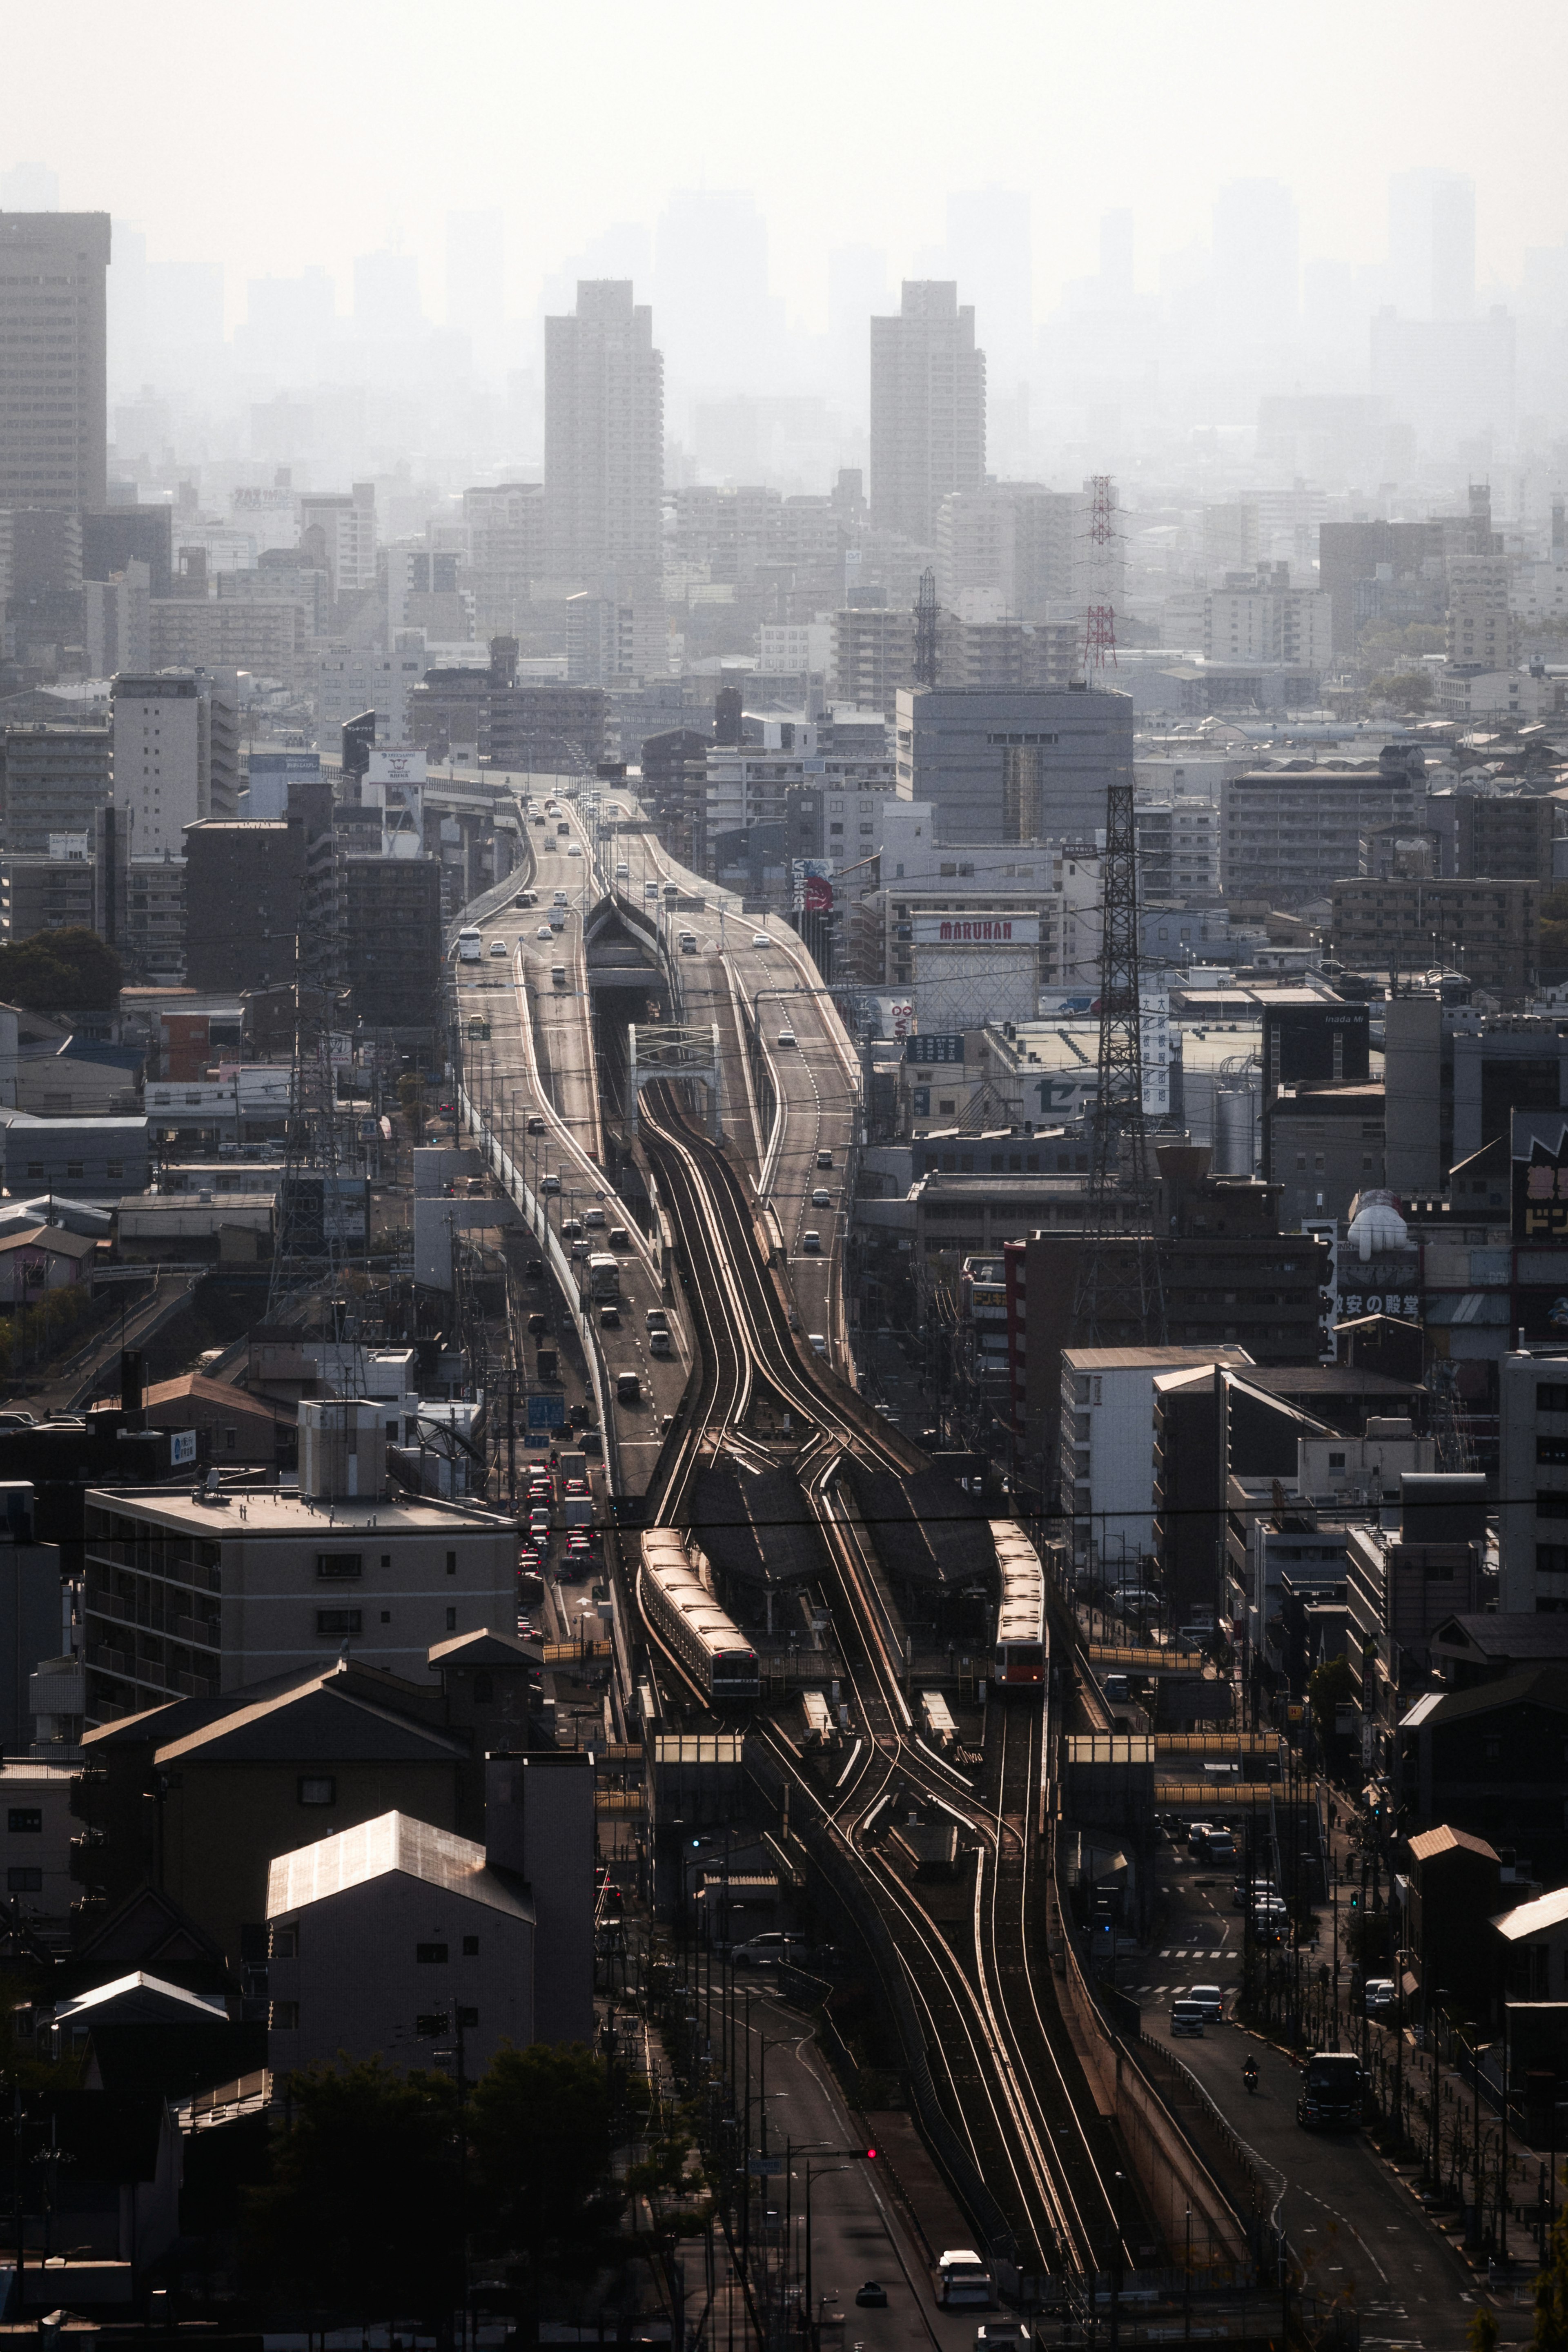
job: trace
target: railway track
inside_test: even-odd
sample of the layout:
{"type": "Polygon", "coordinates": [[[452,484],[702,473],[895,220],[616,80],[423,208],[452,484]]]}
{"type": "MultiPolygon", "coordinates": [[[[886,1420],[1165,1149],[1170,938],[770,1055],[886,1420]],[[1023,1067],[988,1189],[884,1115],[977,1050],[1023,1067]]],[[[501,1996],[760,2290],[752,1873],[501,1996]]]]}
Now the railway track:
{"type": "MultiPolygon", "coordinates": [[[[1114,2152],[1068,2041],[1048,1970],[1037,1958],[1034,1914],[1046,1739],[1043,1705],[1028,1702],[996,1709],[986,1789],[979,1790],[919,1738],[903,1683],[901,1642],[868,1540],[837,1483],[847,1453],[906,1477],[925,1461],[848,1389],[799,1357],[737,1176],[722,1154],[694,1132],[667,1092],[648,1106],[645,1131],[665,1200],[680,1234],[703,1364],[665,1459],[648,1517],[677,1524],[703,1447],[740,1427],[763,1389],[800,1421],[805,1440],[795,1465],[805,1507],[816,1523],[828,1566],[836,1632],[861,1734],[848,1768],[826,1793],[794,1745],[773,1724],[753,1721],[751,1742],[771,1778],[791,1784],[793,1817],[809,1824],[816,1858],[860,1916],[894,1973],[890,1989],[912,2067],[927,2078],[921,2120],[988,2243],[1028,2270],[1091,2272],[1126,2255],[1114,2152]],[[977,1848],[972,1950],[962,1954],[878,1842],[890,1807],[907,1798],[950,1813],[977,1848]]],[[[682,1689],[705,1705],[707,1696],[649,1628],[682,1689]]]]}

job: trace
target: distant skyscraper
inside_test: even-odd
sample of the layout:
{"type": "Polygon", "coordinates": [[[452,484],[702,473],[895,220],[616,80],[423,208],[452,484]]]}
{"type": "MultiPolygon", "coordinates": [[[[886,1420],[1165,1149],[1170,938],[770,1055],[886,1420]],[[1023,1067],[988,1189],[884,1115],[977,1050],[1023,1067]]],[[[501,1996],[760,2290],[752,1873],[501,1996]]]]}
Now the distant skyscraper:
{"type": "Polygon", "coordinates": [[[1392,298],[1396,308],[1406,318],[1457,320],[1470,318],[1475,307],[1475,196],[1473,182],[1460,174],[1435,169],[1419,169],[1393,176],[1389,183],[1389,265],[1392,298]]]}
{"type": "Polygon", "coordinates": [[[0,509],[101,508],[107,505],[106,272],[110,257],[110,223],[108,214],[0,212],[0,509]]]}
{"type": "Polygon", "coordinates": [[[627,599],[658,593],[661,571],[664,404],[663,356],[653,345],[651,308],[634,304],[630,280],[579,280],[574,314],[546,318],[545,487],[551,573],[595,592],[627,599]]]}
{"type": "Polygon", "coordinates": [[[942,499],[952,491],[979,488],[984,479],[986,361],[975,345],[973,308],[958,306],[956,282],[949,280],[905,280],[900,314],[870,320],[870,509],[873,526],[897,531],[925,547],[935,546],[937,513],[942,499]]]}

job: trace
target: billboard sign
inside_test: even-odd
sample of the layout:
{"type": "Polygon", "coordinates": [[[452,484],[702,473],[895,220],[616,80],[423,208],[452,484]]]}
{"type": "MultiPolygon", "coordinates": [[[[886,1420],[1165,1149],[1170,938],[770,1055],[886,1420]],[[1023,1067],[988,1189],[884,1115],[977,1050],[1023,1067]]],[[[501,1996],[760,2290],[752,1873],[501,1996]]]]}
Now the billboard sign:
{"type": "Polygon", "coordinates": [[[801,887],[801,898],[802,910],[806,913],[821,915],[830,912],[834,905],[834,885],[825,877],[813,876],[805,878],[801,887]]]}
{"type": "Polygon", "coordinates": [[[426,754],[424,749],[406,746],[386,746],[374,748],[370,753],[366,781],[374,783],[403,785],[424,785],[426,781],[426,754]]]}
{"type": "Polygon", "coordinates": [[[973,917],[916,915],[912,919],[912,937],[916,945],[1006,947],[1038,946],[1040,932],[1039,916],[977,916],[973,917]]]}
{"type": "Polygon", "coordinates": [[[944,1034],[934,1033],[905,1037],[905,1060],[933,1064],[963,1064],[964,1060],[964,1034],[961,1033],[944,1034]]]}
{"type": "Polygon", "coordinates": [[[565,1405],[563,1397],[558,1394],[534,1393],[527,1398],[527,1424],[530,1431],[547,1432],[563,1427],[565,1419],[565,1405]]]}
{"type": "Polygon", "coordinates": [[[1511,1220],[1513,1239],[1520,1243],[1568,1240],[1568,1119],[1561,1111],[1515,1110],[1511,1117],[1511,1220]]]}
{"type": "Polygon", "coordinates": [[[170,1462],[172,1466],[195,1463],[197,1456],[197,1434],[195,1430],[187,1431],[174,1431],[170,1433],[170,1462]]]}

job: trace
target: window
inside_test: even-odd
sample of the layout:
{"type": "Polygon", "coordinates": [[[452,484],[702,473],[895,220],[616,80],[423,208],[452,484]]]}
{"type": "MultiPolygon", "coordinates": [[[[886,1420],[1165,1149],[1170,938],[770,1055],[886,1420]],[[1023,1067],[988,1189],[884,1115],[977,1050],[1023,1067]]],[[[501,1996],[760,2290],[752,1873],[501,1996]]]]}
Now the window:
{"type": "Polygon", "coordinates": [[[43,1872],[40,1866],[13,1865],[7,1868],[7,1891],[12,1894],[24,1893],[41,1893],[43,1889],[43,1872]]]}
{"type": "Polygon", "coordinates": [[[29,1181],[42,1181],[45,1177],[45,1164],[41,1161],[29,1161],[26,1165],[26,1174],[29,1181]]]}
{"type": "Polygon", "coordinates": [[[448,2022],[446,2011],[432,2013],[422,2013],[416,2017],[416,2035],[420,2038],[431,2038],[446,2033],[448,2022]]]}
{"type": "Polygon", "coordinates": [[[1489,1738],[1483,1741],[1483,1753],[1485,1760],[1489,1761],[1500,1760],[1501,1748],[1500,1738],[1489,1738]]]}
{"type": "Polygon", "coordinates": [[[458,2004],[455,2017],[458,2030],[470,2031],[478,2030],[479,2023],[479,2008],[458,2004]]]}
{"type": "Polygon", "coordinates": [[[462,1952],[464,1957],[478,1957],[479,1952],[479,1940],[478,1935],[467,1935],[462,1939],[462,1952]]]}
{"type": "Polygon", "coordinates": [[[417,1964],[446,1964],[448,1959],[448,1945],[444,1942],[429,1942],[416,1944],[416,1959],[417,1964]]]}
{"type": "Polygon", "coordinates": [[[106,1173],[109,1179],[120,1180],[123,1178],[124,1170],[122,1160],[110,1160],[106,1163],[106,1173]]]}
{"type": "Polygon", "coordinates": [[[68,1160],[67,1164],[67,1180],[83,1180],[85,1171],[85,1163],[80,1160],[68,1160]]]}
{"type": "Polygon", "coordinates": [[[226,1427],[223,1433],[226,1450],[236,1450],[237,1438],[237,1430],[233,1427],[226,1427]]]}
{"type": "Polygon", "coordinates": [[[456,1550],[447,1550],[446,1554],[446,1573],[449,1576],[455,1576],[457,1572],[458,1558],[456,1550]]]}
{"type": "Polygon", "coordinates": [[[299,2025],[299,2003],[293,2000],[273,2000],[269,2007],[269,2028],[274,2031],[296,2031],[299,2025]]]}
{"type": "Polygon", "coordinates": [[[335,1803],[335,1778],[329,1776],[301,1776],[297,1782],[298,1801],[302,1805],[320,1806],[330,1806],[335,1803]]]}
{"type": "Polygon", "coordinates": [[[1538,1574],[1568,1574],[1568,1545],[1537,1543],[1535,1549],[1535,1567],[1538,1574]]]}
{"type": "Polygon", "coordinates": [[[392,1621],[392,1613],[390,1610],[383,1610],[380,1613],[380,1622],[384,1624],[389,1624],[392,1621]]]}
{"type": "Polygon", "coordinates": [[[1552,1465],[1568,1464],[1568,1435],[1552,1435],[1538,1434],[1536,1442],[1536,1459],[1539,1464],[1552,1465]]]}
{"type": "Polygon", "coordinates": [[[363,1573],[363,1555],[358,1552],[323,1552],[317,1555],[316,1571],[319,1580],[357,1580],[363,1573]]]}
{"type": "Polygon", "coordinates": [[[1568,1386],[1538,1382],[1536,1390],[1536,1408],[1537,1412],[1568,1412],[1568,1386]]]}
{"type": "Polygon", "coordinates": [[[457,1628],[457,1612],[455,1607],[448,1607],[445,1613],[446,1628],[447,1632],[455,1632],[457,1628]]]}
{"type": "Polygon", "coordinates": [[[1537,1519],[1568,1519],[1568,1492],[1557,1493],[1538,1492],[1535,1498],[1537,1519]]]}
{"type": "Polygon", "coordinates": [[[316,1630],[319,1636],[341,1636],[359,1633],[362,1630],[362,1612],[357,1610],[331,1610],[316,1612],[316,1630]]]}
{"type": "Polygon", "coordinates": [[[43,1816],[41,1808],[13,1807],[8,1810],[7,1826],[9,1833],[41,1833],[43,1829],[43,1816]]]}

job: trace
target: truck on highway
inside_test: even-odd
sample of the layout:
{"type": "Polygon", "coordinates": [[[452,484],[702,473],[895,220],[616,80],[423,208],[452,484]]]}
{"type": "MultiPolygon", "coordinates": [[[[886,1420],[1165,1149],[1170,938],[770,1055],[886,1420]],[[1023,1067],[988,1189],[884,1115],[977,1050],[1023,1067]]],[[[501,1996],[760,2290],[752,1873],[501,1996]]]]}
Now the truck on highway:
{"type": "Polygon", "coordinates": [[[620,1296],[620,1262],[612,1252],[593,1252],[587,1258],[590,1293],[596,1299],[616,1299],[620,1296]]]}
{"type": "Polygon", "coordinates": [[[1319,2051],[1308,2059],[1304,2085],[1296,2110],[1296,2121],[1305,2128],[1355,2129],[1362,2124],[1365,2093],[1365,2079],[1356,2053],[1319,2051]]]}
{"type": "Polygon", "coordinates": [[[482,935],[479,928],[466,928],[458,932],[457,946],[457,958],[460,962],[481,961],[483,950],[482,935]]]}

